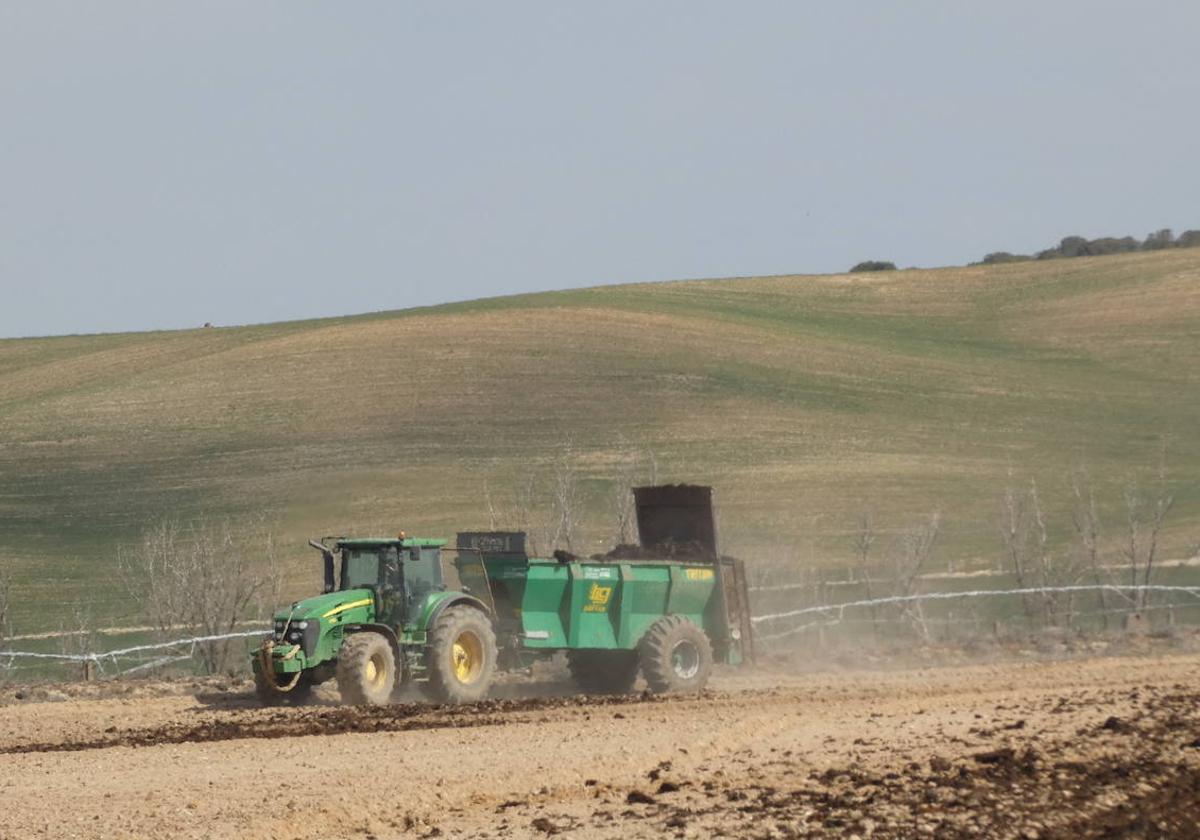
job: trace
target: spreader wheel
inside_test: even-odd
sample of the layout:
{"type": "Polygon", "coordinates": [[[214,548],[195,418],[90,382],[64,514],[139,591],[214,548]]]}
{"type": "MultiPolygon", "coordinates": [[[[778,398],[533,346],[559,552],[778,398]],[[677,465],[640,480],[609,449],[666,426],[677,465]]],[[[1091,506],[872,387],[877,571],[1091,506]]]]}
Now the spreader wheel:
{"type": "Polygon", "coordinates": [[[639,654],[642,672],[651,690],[656,693],[675,692],[697,692],[703,689],[711,672],[713,661],[711,643],[703,630],[690,620],[677,615],[670,615],[657,620],[646,632],[639,644],[639,654]]]}
{"type": "Polygon", "coordinates": [[[429,679],[427,693],[437,702],[452,703],[473,702],[484,698],[488,693],[496,667],[497,645],[493,628],[487,616],[478,609],[468,606],[449,607],[438,618],[429,634],[426,656],[429,679]]]}
{"type": "Polygon", "coordinates": [[[396,662],[390,642],[381,634],[369,631],[350,634],[344,641],[339,651],[336,672],[339,691],[343,702],[354,705],[383,705],[388,703],[396,682],[396,662]]]}

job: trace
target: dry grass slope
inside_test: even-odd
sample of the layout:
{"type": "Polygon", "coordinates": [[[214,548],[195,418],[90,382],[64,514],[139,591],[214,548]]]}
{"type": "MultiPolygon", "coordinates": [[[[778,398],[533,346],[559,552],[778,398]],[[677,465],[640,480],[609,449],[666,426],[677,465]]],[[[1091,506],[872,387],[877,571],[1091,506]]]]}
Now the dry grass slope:
{"type": "Polygon", "coordinates": [[[522,296],[367,316],[223,329],[0,341],[0,564],[15,575],[15,623],[21,631],[54,627],[63,597],[92,600],[97,614],[117,621],[129,607],[111,585],[115,549],[158,518],[257,514],[273,516],[296,565],[294,587],[309,589],[315,565],[301,547],[306,536],[386,525],[432,535],[486,525],[483,486],[501,493],[570,438],[582,474],[589,548],[612,537],[604,503],[630,443],[657,453],[661,478],[703,481],[718,486],[725,547],[744,553],[787,546],[803,562],[844,563],[856,515],[870,508],[886,529],[936,508],[947,522],[943,561],[989,563],[999,544],[994,536],[997,502],[1007,472],[1037,478],[1053,512],[1066,510],[1068,471],[1085,462],[1116,517],[1121,484],[1154,474],[1163,438],[1178,501],[1167,536],[1170,553],[1200,542],[1200,500],[1194,478],[1200,459],[1200,250],[1036,263],[844,276],[796,276],[648,284],[522,296]]]}

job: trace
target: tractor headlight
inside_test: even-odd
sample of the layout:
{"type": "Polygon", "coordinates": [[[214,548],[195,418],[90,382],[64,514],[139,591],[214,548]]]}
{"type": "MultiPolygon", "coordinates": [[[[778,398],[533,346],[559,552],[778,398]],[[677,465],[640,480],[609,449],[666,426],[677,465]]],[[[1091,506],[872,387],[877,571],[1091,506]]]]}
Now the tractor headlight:
{"type": "Polygon", "coordinates": [[[295,625],[298,629],[302,631],[307,629],[308,625],[307,621],[302,620],[295,625]]]}

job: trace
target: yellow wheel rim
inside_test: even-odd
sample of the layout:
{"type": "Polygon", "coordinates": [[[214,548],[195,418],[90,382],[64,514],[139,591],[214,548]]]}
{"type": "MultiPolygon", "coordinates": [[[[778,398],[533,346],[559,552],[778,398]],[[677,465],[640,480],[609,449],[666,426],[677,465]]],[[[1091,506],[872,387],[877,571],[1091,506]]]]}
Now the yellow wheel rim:
{"type": "Polygon", "coordinates": [[[455,676],[460,683],[471,683],[477,678],[482,667],[483,661],[483,646],[477,635],[470,631],[464,631],[455,640],[452,646],[452,663],[455,676]]]}
{"type": "Polygon", "coordinates": [[[367,681],[374,686],[381,685],[386,678],[387,670],[387,665],[383,658],[382,654],[375,653],[369,658],[364,669],[367,681]]]}

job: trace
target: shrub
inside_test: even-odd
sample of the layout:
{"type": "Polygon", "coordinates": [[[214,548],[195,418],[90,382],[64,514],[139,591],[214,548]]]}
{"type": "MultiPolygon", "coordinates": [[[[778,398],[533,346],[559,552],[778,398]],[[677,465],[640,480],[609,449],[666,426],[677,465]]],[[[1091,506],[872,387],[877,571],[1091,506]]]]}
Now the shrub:
{"type": "Polygon", "coordinates": [[[1009,252],[1002,251],[998,252],[993,252],[985,255],[981,262],[983,264],[996,264],[1018,262],[1028,261],[1034,258],[1027,255],[1015,254],[1009,252]]]}
{"type": "Polygon", "coordinates": [[[1078,236],[1069,236],[1063,238],[1060,242],[1058,249],[1061,255],[1068,258],[1087,255],[1088,242],[1085,238],[1078,236]]]}
{"type": "Polygon", "coordinates": [[[1172,230],[1168,228],[1149,234],[1142,246],[1142,250],[1159,250],[1169,248],[1175,245],[1172,230]]]}
{"type": "MultiPolygon", "coordinates": [[[[1036,252],[1032,257],[1001,251],[989,253],[979,262],[970,265],[1007,263],[1031,259],[1044,260],[1161,250],[1177,247],[1183,248],[1200,247],[1200,230],[1186,230],[1177,239],[1169,227],[1150,233],[1143,242],[1131,236],[1117,237],[1102,237],[1090,240],[1075,235],[1064,237],[1057,246],[1036,252]]],[[[888,263],[867,262],[858,264],[852,271],[886,270],[875,266],[895,267],[888,263]]]]}
{"type": "Polygon", "coordinates": [[[1200,230],[1189,230],[1182,233],[1175,242],[1176,247],[1188,248],[1189,247],[1200,247],[1200,230]]]}
{"type": "MultiPolygon", "coordinates": [[[[1177,247],[1200,247],[1200,230],[1188,230],[1175,240],[1171,229],[1162,229],[1148,235],[1143,243],[1131,236],[1117,237],[1103,237],[1091,240],[1078,236],[1064,237],[1057,246],[1039,251],[1035,255],[1034,259],[1043,260],[1135,252],[1140,250],[1151,251],[1177,247]]],[[[988,254],[982,260],[983,264],[1010,262],[1029,258],[1001,251],[988,254]]]]}
{"type": "Polygon", "coordinates": [[[1108,237],[1094,239],[1087,243],[1087,255],[1100,255],[1133,252],[1139,250],[1139,244],[1137,240],[1130,236],[1120,238],[1108,237]]]}
{"type": "Polygon", "coordinates": [[[856,273],[886,271],[895,270],[896,266],[893,262],[887,261],[869,260],[858,263],[850,269],[850,273],[856,273]]]}

